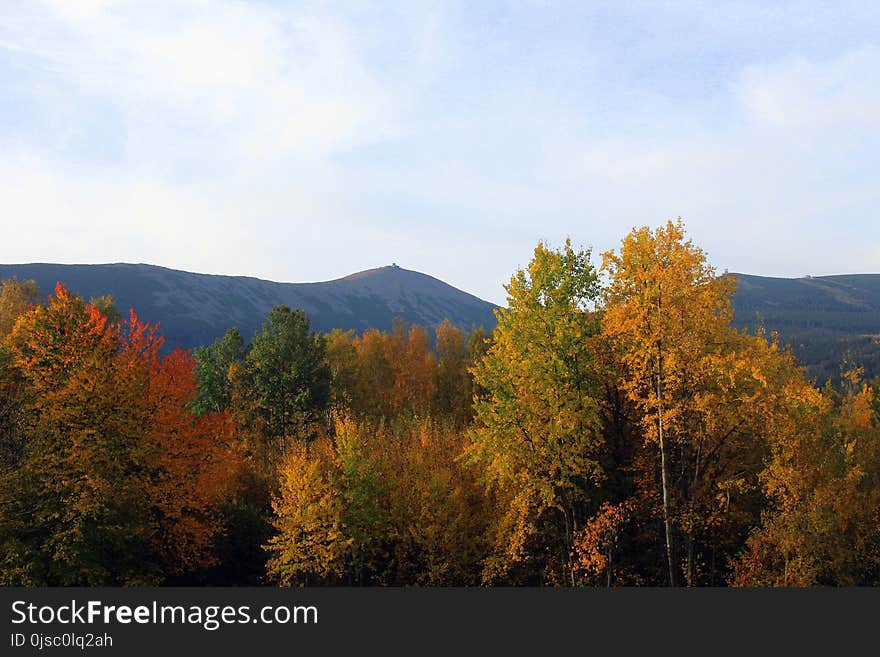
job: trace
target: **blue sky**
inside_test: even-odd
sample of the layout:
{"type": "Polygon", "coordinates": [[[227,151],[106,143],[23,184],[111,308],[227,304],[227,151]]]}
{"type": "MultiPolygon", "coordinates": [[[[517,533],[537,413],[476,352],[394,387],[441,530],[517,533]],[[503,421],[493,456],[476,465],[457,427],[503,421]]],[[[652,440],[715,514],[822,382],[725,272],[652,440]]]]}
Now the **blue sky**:
{"type": "Polygon", "coordinates": [[[326,280],[390,262],[428,273],[494,302],[504,302],[503,283],[528,260],[538,239],[558,245],[567,237],[597,253],[615,246],[632,226],[655,225],[678,216],[719,269],[783,276],[880,271],[880,7],[877,3],[655,2],[360,2],[300,3],[292,2],[52,0],[0,4],[0,262],[145,262],[200,272],[250,275],[282,281],[326,280]]]}

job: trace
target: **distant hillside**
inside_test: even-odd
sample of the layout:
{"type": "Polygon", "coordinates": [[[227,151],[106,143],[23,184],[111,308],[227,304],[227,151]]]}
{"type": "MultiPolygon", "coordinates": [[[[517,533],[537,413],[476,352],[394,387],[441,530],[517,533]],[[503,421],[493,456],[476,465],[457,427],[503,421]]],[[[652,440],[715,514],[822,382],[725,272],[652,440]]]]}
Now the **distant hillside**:
{"type": "Polygon", "coordinates": [[[167,345],[188,348],[210,343],[231,327],[236,327],[249,339],[261,326],[270,308],[282,304],[307,311],[316,330],[353,329],[358,332],[372,328],[390,330],[394,317],[433,328],[446,318],[466,330],[479,325],[491,330],[495,324],[493,305],[430,276],[395,266],[388,266],[361,272],[333,281],[313,283],[280,283],[246,277],[199,274],[140,264],[63,265],[55,264],[0,265],[0,280],[14,276],[20,280],[35,279],[43,296],[51,292],[59,280],[86,299],[111,293],[121,313],[133,307],[142,319],[159,323],[167,345]]]}
{"type": "MultiPolygon", "coordinates": [[[[466,329],[481,325],[489,331],[495,326],[494,305],[424,274],[392,266],[373,269],[328,282],[310,283],[278,283],[254,278],[199,274],[140,264],[68,265],[47,264],[0,265],[0,279],[16,276],[21,280],[34,278],[45,296],[59,280],[86,298],[112,294],[122,312],[133,306],[144,320],[160,323],[168,345],[188,348],[210,343],[231,327],[238,327],[248,339],[258,330],[272,306],[282,304],[306,310],[316,330],[353,329],[358,332],[371,328],[389,330],[395,316],[432,328],[446,318],[466,329]]],[[[828,378],[837,379],[844,357],[864,365],[867,376],[880,376],[880,274],[835,276],[789,279],[735,274],[740,282],[733,300],[736,326],[777,331],[821,385],[828,378]]]]}
{"type": "Polygon", "coordinates": [[[742,327],[764,326],[770,331],[777,331],[784,341],[791,345],[798,358],[808,366],[809,372],[821,384],[828,378],[837,379],[844,357],[864,366],[868,377],[880,375],[880,274],[846,275],[785,279],[735,274],[740,283],[734,297],[735,325],[742,327]]]}

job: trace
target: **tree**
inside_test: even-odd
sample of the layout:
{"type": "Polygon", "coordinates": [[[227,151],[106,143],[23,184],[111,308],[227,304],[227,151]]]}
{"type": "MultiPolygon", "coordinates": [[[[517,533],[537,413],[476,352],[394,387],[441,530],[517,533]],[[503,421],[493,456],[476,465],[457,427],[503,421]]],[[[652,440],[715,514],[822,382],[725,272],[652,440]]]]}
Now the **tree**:
{"type": "Polygon", "coordinates": [[[277,306],[270,311],[267,322],[252,341],[236,389],[238,418],[259,438],[260,446],[270,460],[276,455],[283,455],[291,440],[310,440],[315,438],[328,404],[330,391],[330,374],[325,355],[326,347],[324,337],[310,330],[310,321],[302,309],[293,311],[285,306],[277,306]]]}
{"type": "Polygon", "coordinates": [[[470,359],[464,333],[446,318],[436,329],[436,349],[438,356],[435,407],[438,414],[451,417],[457,426],[462,426],[471,418],[471,405],[473,394],[473,383],[469,369],[473,364],[470,359]]]}
{"type": "Polygon", "coordinates": [[[280,490],[272,505],[276,515],[273,523],[278,533],[268,541],[266,547],[272,556],[267,563],[267,574],[284,586],[308,584],[313,578],[333,582],[342,576],[352,539],[345,536],[342,526],[344,503],[340,488],[340,464],[331,439],[323,438],[314,443],[308,451],[302,442],[291,446],[280,469],[280,490]]]}
{"type": "Polygon", "coordinates": [[[640,405],[645,414],[645,427],[647,438],[658,445],[661,462],[663,516],[669,584],[676,585],[676,555],[671,492],[669,437],[680,437],[680,425],[685,416],[684,408],[678,401],[686,394],[693,363],[701,358],[705,344],[718,341],[732,318],[728,298],[733,290],[731,279],[715,276],[702,251],[684,239],[684,230],[680,220],[652,231],[646,227],[631,232],[623,241],[619,255],[613,252],[603,253],[603,269],[612,279],[607,289],[603,331],[619,344],[621,359],[628,372],[624,385],[629,396],[640,405]]]}
{"type": "Polygon", "coordinates": [[[394,323],[392,334],[388,338],[388,349],[387,356],[394,374],[393,407],[397,413],[406,412],[423,417],[429,413],[435,395],[437,380],[437,362],[430,348],[430,338],[427,330],[417,325],[407,326],[403,321],[398,319],[394,323]]]}
{"type": "Polygon", "coordinates": [[[823,392],[805,384],[790,387],[786,392],[788,411],[771,428],[771,452],[760,478],[768,501],[760,524],[749,537],[731,579],[735,586],[809,586],[824,585],[847,586],[880,584],[880,472],[880,420],[875,407],[877,394],[873,387],[861,381],[858,368],[844,373],[844,391],[840,393],[828,388],[823,392]]]}
{"type": "Polygon", "coordinates": [[[366,331],[353,341],[356,353],[350,399],[351,407],[354,415],[360,418],[369,417],[376,419],[383,417],[393,417],[398,411],[394,394],[395,382],[395,372],[390,361],[391,348],[388,335],[376,329],[366,331]]]}
{"type": "Polygon", "coordinates": [[[8,338],[16,321],[39,302],[36,282],[32,280],[20,282],[15,278],[0,281],[0,473],[7,472],[15,468],[21,458],[25,439],[23,428],[21,410],[25,400],[25,385],[20,373],[12,364],[12,357],[9,350],[8,338]]]}
{"type": "Polygon", "coordinates": [[[589,251],[575,251],[569,241],[558,252],[539,243],[527,270],[517,270],[507,287],[509,307],[497,311],[498,322],[489,351],[473,370],[475,385],[485,391],[475,402],[475,426],[469,457],[483,468],[487,480],[501,496],[501,514],[495,525],[495,547],[484,574],[488,581],[511,574],[512,570],[549,553],[557,556],[539,566],[536,576],[573,582],[571,555],[574,534],[589,505],[597,502],[596,488],[602,477],[598,456],[602,448],[590,340],[599,331],[596,316],[591,310],[599,295],[598,276],[589,261],[589,251]],[[528,541],[536,542],[530,555],[528,541]],[[550,526],[541,536],[541,526],[550,526]]]}
{"type": "Polygon", "coordinates": [[[375,419],[396,417],[402,414],[425,416],[431,411],[437,384],[437,361],[431,350],[428,331],[419,326],[406,324],[402,319],[396,318],[390,334],[372,328],[350,342],[354,353],[344,343],[341,334],[334,337],[334,352],[331,365],[337,373],[336,383],[355,417],[375,419]]]}
{"type": "Polygon", "coordinates": [[[70,585],[151,584],[201,568],[209,562],[213,537],[219,529],[214,508],[227,492],[226,470],[235,460],[228,450],[228,432],[208,417],[195,419],[187,408],[195,394],[192,360],[181,351],[160,357],[162,339],[151,325],[140,322],[132,310],[129,321],[111,325],[100,311],[59,285],[46,306],[36,306],[18,320],[9,339],[10,364],[25,387],[20,414],[24,439],[13,467],[0,473],[0,555],[4,583],[70,585]]]}
{"type": "Polygon", "coordinates": [[[332,410],[338,413],[345,413],[351,409],[356,382],[358,354],[354,341],[354,331],[343,331],[336,328],[326,336],[326,355],[330,373],[331,384],[330,405],[332,410]]]}
{"type": "Polygon", "coordinates": [[[238,490],[238,479],[242,467],[241,456],[234,444],[234,427],[229,413],[204,413],[198,416],[190,408],[197,395],[195,363],[188,353],[178,349],[163,357],[155,351],[156,337],[144,335],[143,325],[133,316],[129,323],[131,336],[126,346],[134,358],[143,358],[148,366],[149,386],[147,394],[142,399],[150,419],[143,439],[149,456],[150,478],[147,490],[150,507],[155,520],[155,529],[151,541],[165,576],[180,576],[215,564],[214,540],[222,529],[219,507],[238,490]]]}
{"type": "Polygon", "coordinates": [[[110,295],[105,295],[88,300],[88,304],[96,308],[100,313],[106,317],[109,322],[113,323],[121,321],[122,317],[116,306],[114,298],[110,295]]]}
{"type": "Polygon", "coordinates": [[[59,285],[47,306],[32,309],[17,322],[10,338],[13,363],[27,384],[28,396],[24,411],[27,440],[23,460],[3,483],[4,573],[16,583],[93,584],[154,581],[158,575],[144,557],[149,534],[143,476],[130,465],[144,460],[144,454],[137,438],[140,417],[131,410],[131,396],[143,379],[132,375],[129,385],[117,385],[113,363],[120,339],[118,329],[108,326],[105,316],[59,285]]]}
{"type": "Polygon", "coordinates": [[[268,542],[270,575],[284,584],[344,583],[363,585],[474,585],[480,582],[480,561],[484,554],[487,521],[485,499],[474,468],[458,458],[467,443],[466,436],[446,423],[404,415],[386,422],[335,415],[335,436],[288,454],[281,469],[281,488],[273,503],[278,534],[268,542]]]}
{"type": "Polygon", "coordinates": [[[192,354],[196,363],[197,395],[192,408],[198,414],[210,412],[218,413],[230,408],[233,394],[233,384],[236,374],[241,371],[246,352],[244,341],[237,328],[232,328],[208,347],[198,347],[192,354]]]}
{"type": "Polygon", "coordinates": [[[0,282],[0,341],[10,334],[16,320],[28,310],[39,302],[39,295],[36,283],[33,279],[21,282],[14,277],[0,282]]]}
{"type": "Polygon", "coordinates": [[[575,570],[593,584],[601,580],[608,588],[615,583],[615,556],[623,533],[632,515],[632,505],[631,500],[617,504],[603,503],[598,512],[585,523],[583,528],[577,533],[573,547],[576,557],[575,570]]]}
{"type": "Polygon", "coordinates": [[[389,510],[389,535],[393,567],[387,575],[387,581],[394,584],[443,585],[478,585],[481,579],[481,563],[487,549],[488,510],[487,499],[476,468],[460,457],[468,444],[468,435],[450,419],[412,418],[399,421],[374,433],[375,450],[387,454],[386,468],[393,487],[388,498],[389,510]]]}
{"type": "Polygon", "coordinates": [[[654,230],[641,228],[624,237],[620,251],[603,254],[603,269],[611,278],[605,293],[603,336],[620,368],[618,384],[637,411],[640,428],[647,446],[655,446],[659,464],[646,452],[636,451],[636,485],[642,498],[649,502],[658,470],[667,583],[677,585],[682,567],[687,585],[697,585],[702,569],[713,582],[718,563],[727,564],[756,519],[760,503],[758,476],[770,446],[769,428],[789,412],[783,402],[785,391],[804,385],[802,373],[791,358],[762,335],[752,336],[732,330],[730,299],[736,283],[732,276],[718,276],[706,260],[704,252],[686,240],[680,219],[654,230]],[[701,563],[700,548],[708,550],[708,564],[701,563]],[[678,554],[683,541],[686,555],[678,554]]]}

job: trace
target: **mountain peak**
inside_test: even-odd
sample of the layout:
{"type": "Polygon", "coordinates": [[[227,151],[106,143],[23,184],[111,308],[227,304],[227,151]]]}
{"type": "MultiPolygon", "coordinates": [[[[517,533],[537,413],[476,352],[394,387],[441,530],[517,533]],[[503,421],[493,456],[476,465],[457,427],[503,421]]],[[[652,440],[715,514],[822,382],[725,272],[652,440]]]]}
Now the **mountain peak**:
{"type": "Polygon", "coordinates": [[[247,339],[259,330],[269,310],[278,304],[303,309],[310,317],[314,329],[325,332],[337,328],[359,332],[373,328],[390,331],[395,317],[433,329],[446,318],[465,330],[481,325],[488,329],[495,327],[494,305],[423,273],[402,268],[395,263],[359,272],[332,281],[308,283],[281,283],[246,277],[191,273],[152,265],[121,263],[92,265],[41,264],[0,265],[0,278],[35,279],[42,294],[49,294],[58,280],[85,299],[111,294],[122,313],[133,307],[144,320],[160,324],[168,346],[190,348],[210,343],[230,328],[237,327],[247,339]]]}
{"type": "Polygon", "coordinates": [[[412,270],[405,269],[394,263],[377,267],[353,273],[336,280],[353,280],[378,276],[387,276],[405,274],[414,274],[420,276],[428,276],[428,275],[412,270]]]}

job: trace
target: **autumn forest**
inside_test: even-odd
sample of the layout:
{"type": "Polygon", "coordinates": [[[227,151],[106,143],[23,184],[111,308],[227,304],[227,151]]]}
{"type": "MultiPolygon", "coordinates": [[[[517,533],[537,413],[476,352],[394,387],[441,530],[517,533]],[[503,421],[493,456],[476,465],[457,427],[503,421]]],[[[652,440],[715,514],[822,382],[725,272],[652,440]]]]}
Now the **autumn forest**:
{"type": "Polygon", "coordinates": [[[731,327],[735,276],[718,274],[679,221],[630,231],[617,248],[596,258],[587,250],[538,244],[528,265],[512,274],[494,331],[443,323],[432,330],[398,321],[391,331],[317,333],[302,310],[276,306],[252,339],[232,327],[220,340],[192,351],[163,349],[162,331],[105,297],[84,301],[61,283],[45,299],[32,281],[4,280],[0,292],[0,584],[35,586],[163,585],[400,586],[868,586],[880,584],[880,383],[865,380],[858,363],[843,363],[836,384],[812,381],[777,335],[731,327]]]}

